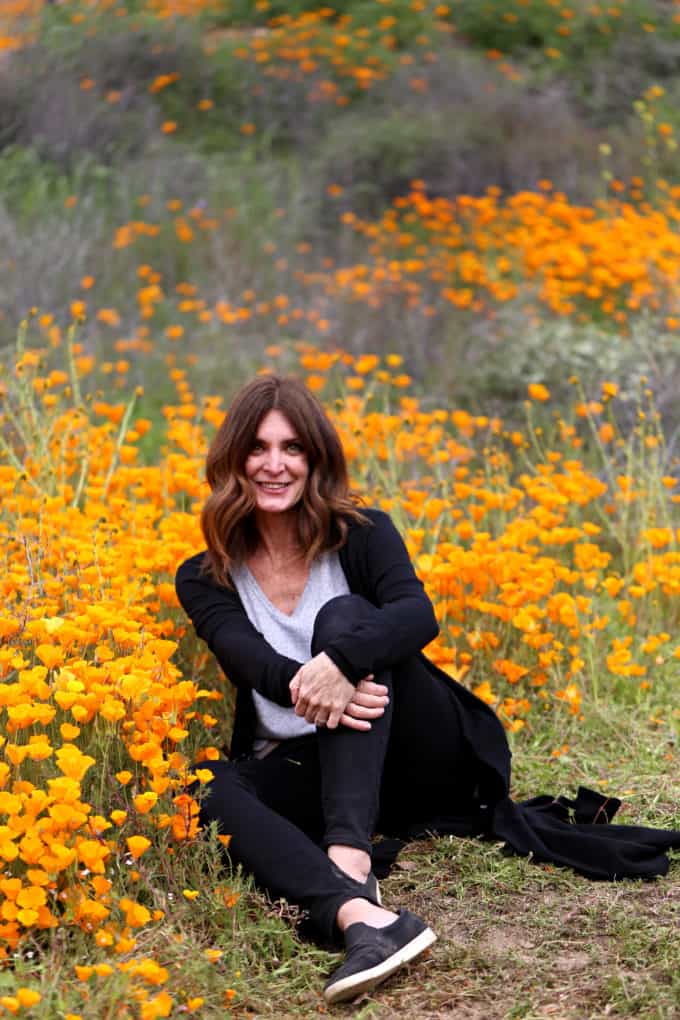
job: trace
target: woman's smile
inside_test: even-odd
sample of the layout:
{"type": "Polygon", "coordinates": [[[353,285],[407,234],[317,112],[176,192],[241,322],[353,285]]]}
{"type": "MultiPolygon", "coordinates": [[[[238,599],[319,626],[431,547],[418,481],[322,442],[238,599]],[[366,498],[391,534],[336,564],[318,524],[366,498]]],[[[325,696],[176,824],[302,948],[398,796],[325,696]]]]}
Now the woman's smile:
{"type": "Polygon", "coordinates": [[[284,483],[278,482],[269,482],[265,480],[262,480],[255,483],[258,488],[265,493],[275,495],[282,494],[287,491],[291,484],[288,482],[284,483]]]}

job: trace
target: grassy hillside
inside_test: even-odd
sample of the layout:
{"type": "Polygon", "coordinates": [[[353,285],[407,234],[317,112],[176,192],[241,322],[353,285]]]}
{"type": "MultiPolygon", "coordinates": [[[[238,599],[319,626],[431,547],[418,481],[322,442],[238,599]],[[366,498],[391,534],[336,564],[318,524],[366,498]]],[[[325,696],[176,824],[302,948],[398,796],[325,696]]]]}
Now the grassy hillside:
{"type": "Polygon", "coordinates": [[[242,352],[261,353],[266,345],[287,338],[375,353],[401,352],[422,384],[470,407],[507,410],[521,398],[527,375],[556,387],[572,373],[646,374],[661,387],[660,403],[665,410],[677,381],[673,351],[677,326],[677,104],[680,27],[672,4],[639,3],[605,7],[590,4],[366,2],[321,9],[244,3],[18,3],[7,7],[0,89],[0,233],[5,255],[0,292],[1,334],[10,345],[17,322],[35,307],[63,331],[76,301],[88,317],[80,336],[90,352],[107,361],[124,352],[142,382],[136,349],[148,344],[201,351],[201,369],[210,377],[218,363],[241,375],[251,370],[242,352]]]}

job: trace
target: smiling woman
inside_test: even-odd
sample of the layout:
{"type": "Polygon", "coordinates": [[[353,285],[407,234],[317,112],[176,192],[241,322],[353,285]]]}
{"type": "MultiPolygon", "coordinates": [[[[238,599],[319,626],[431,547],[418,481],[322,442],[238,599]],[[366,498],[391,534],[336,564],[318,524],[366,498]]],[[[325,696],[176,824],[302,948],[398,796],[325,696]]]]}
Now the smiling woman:
{"type": "Polygon", "coordinates": [[[502,724],[485,703],[433,665],[420,651],[438,634],[435,614],[398,532],[385,512],[361,507],[351,491],[339,436],[311,392],[294,379],[263,375],[238,393],[209,450],[206,473],[212,490],[201,519],[208,549],[184,562],[176,575],[179,600],[238,692],[230,761],[205,763],[214,774],[201,805],[201,821],[231,836],[229,852],[274,897],[282,896],[306,909],[316,929],[330,941],[342,935],[348,956],[326,984],[325,997],[331,1003],[357,997],[424,952],[437,938],[427,924],[409,911],[383,909],[373,868],[375,832],[406,838],[429,833],[483,834],[507,841],[518,852],[573,867],[591,877],[649,876],[666,870],[665,848],[680,845],[680,834],[597,824],[611,819],[618,803],[584,789],[573,803],[544,797],[520,806],[509,799],[510,754],[502,724]]]}
{"type": "Polygon", "coordinates": [[[237,394],[209,449],[205,472],[212,491],[204,507],[201,522],[207,545],[207,558],[213,579],[229,586],[230,564],[268,554],[272,565],[281,568],[290,557],[304,550],[306,564],[325,549],[339,548],[346,536],[349,520],[361,521],[356,498],[351,495],[345,458],[340,439],[315,397],[299,380],[268,375],[256,378],[237,394]],[[263,541],[263,530],[272,536],[270,541],[263,541]]]}

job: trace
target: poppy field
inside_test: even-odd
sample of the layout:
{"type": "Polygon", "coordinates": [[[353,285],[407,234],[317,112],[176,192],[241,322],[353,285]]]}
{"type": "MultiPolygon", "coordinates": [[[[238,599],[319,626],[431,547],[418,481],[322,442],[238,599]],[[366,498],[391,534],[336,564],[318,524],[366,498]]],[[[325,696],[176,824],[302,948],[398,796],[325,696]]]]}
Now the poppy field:
{"type": "MultiPolygon", "coordinates": [[[[200,1013],[199,988],[171,994],[163,987],[172,978],[161,960],[144,952],[148,932],[207,896],[211,911],[227,925],[239,891],[200,872],[195,859],[211,855],[211,869],[219,870],[220,836],[208,841],[197,831],[196,789],[210,776],[200,764],[219,755],[228,711],[223,683],[187,631],[171,585],[176,565],[202,545],[197,516],[206,491],[201,471],[209,437],[222,413],[220,396],[196,397],[182,369],[169,370],[178,395],[164,409],[165,425],[156,462],[143,463],[138,446],[150,423],[135,414],[134,402],[103,401],[85,389],[91,364],[69,331],[61,350],[21,345],[4,386],[2,489],[3,612],[0,616],[3,724],[0,935],[6,960],[32,946],[78,945],[90,963],[76,963],[69,991],[83,1000],[64,1015],[86,1015],[90,984],[124,982],[142,1017],[167,1016],[177,1006],[200,1013]],[[69,371],[47,368],[55,351],[66,356],[69,371]]],[[[569,738],[542,749],[546,761],[566,756],[588,724],[588,713],[615,700],[658,732],[671,732],[679,715],[673,697],[680,661],[677,626],[680,555],[677,549],[677,477],[666,472],[664,440],[648,394],[640,393],[639,423],[625,439],[617,427],[617,384],[605,381],[598,400],[576,400],[572,419],[558,418],[547,428],[532,424],[550,400],[545,386],[529,385],[526,428],[508,431],[500,420],[453,409],[422,407],[398,356],[358,356],[309,348],[270,351],[268,368],[293,367],[329,400],[360,494],[394,515],[436,609],[442,633],[426,651],[432,659],[494,707],[511,734],[538,736],[559,726],[569,738]]],[[[0,1001],[17,1015],[40,995],[31,982],[0,1001]]],[[[224,969],[224,995],[235,994],[227,950],[207,945],[206,956],[224,969]]]]}
{"type": "MultiPolygon", "coordinates": [[[[304,1016],[325,1012],[319,990],[329,954],[297,939],[292,908],[268,902],[228,865],[228,837],[198,829],[200,791],[227,742],[232,706],[230,688],[177,605],[173,581],[177,565],[200,548],[205,453],[238,382],[257,372],[295,373],[320,397],[340,432],[358,497],[391,513],[435,608],[441,632],[425,654],[497,711],[514,750],[517,796],[587,785],[623,797],[625,820],[676,828],[680,658],[680,460],[675,392],[680,378],[680,179],[673,178],[675,80],[647,81],[629,115],[639,131],[640,163],[630,168],[612,136],[592,134],[592,190],[573,191],[543,175],[517,189],[494,185],[448,194],[429,174],[386,179],[349,160],[312,163],[310,146],[397,93],[425,105],[460,36],[493,88],[520,89],[583,59],[581,37],[606,48],[622,38],[680,40],[680,6],[517,2],[501,5],[396,0],[319,9],[303,4],[137,0],[128,4],[15,0],[0,15],[0,85],[16,104],[13,122],[0,118],[0,232],[4,273],[0,298],[0,1013],[43,1019],[304,1016]],[[44,46],[80,124],[78,161],[60,153],[47,125],[27,143],[31,93],[44,87],[31,55],[44,46]],[[130,45],[130,79],[121,79],[112,25],[130,45]],[[132,138],[113,170],[98,159],[132,138]],[[8,67],[25,85],[20,97],[7,82],[8,67]],[[182,64],[182,45],[206,65],[182,64]]],[[[632,891],[645,963],[636,962],[628,905],[615,917],[616,890],[589,893],[585,882],[463,842],[429,841],[390,883],[434,910],[468,904],[466,944],[442,937],[412,1015],[443,1015],[468,1003],[474,1017],[672,1016],[679,967],[670,931],[678,864],[651,892],[632,891]],[[527,911],[526,932],[537,948],[506,1004],[490,999],[477,974],[508,987],[518,966],[481,935],[508,906],[527,911]],[[588,961],[561,965],[548,940],[550,883],[566,895],[578,887],[588,961]],[[588,903],[613,941],[605,950],[588,920],[588,903]],[[584,967],[598,958],[603,966],[579,997],[584,967]],[[558,977],[541,987],[537,967],[547,958],[558,977]]],[[[371,1000],[374,1016],[395,1015],[409,980],[371,1000]]]]}

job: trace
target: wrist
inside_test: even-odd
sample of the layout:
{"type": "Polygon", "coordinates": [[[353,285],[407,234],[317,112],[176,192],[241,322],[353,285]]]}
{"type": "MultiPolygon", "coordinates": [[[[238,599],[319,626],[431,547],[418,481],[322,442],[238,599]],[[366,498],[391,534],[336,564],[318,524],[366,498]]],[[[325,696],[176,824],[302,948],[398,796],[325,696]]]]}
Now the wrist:
{"type": "Polygon", "coordinates": [[[355,688],[362,678],[366,676],[368,671],[364,670],[363,672],[355,670],[340,651],[332,647],[322,652],[333,664],[341,675],[355,688]]]}

